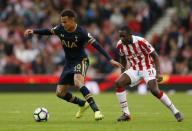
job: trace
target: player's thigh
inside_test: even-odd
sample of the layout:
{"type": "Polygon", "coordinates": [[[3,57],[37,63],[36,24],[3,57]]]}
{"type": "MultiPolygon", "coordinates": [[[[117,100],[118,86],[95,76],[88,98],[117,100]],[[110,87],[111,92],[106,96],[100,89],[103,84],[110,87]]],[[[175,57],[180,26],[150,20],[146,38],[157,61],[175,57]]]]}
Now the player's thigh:
{"type": "Polygon", "coordinates": [[[154,90],[158,90],[158,84],[156,79],[151,79],[153,80],[149,80],[147,84],[148,89],[152,91],[154,90]]]}
{"type": "Polygon", "coordinates": [[[128,85],[132,87],[136,85],[140,82],[140,80],[141,78],[139,74],[139,71],[135,70],[134,70],[130,68],[130,69],[127,70],[123,73],[127,75],[128,75],[130,79],[130,84],[128,85]]]}
{"type": "Polygon", "coordinates": [[[152,69],[144,70],[142,73],[143,78],[146,83],[148,88],[151,90],[157,90],[158,88],[158,84],[156,78],[156,72],[155,68],[150,68],[152,69]]]}
{"type": "Polygon", "coordinates": [[[89,64],[89,62],[87,58],[84,59],[76,64],[74,67],[74,82],[75,86],[79,88],[83,86],[85,83],[85,78],[86,74],[89,64]]]}
{"type": "Polygon", "coordinates": [[[127,85],[130,85],[131,83],[131,78],[125,73],[121,74],[120,76],[116,81],[116,87],[118,88],[119,87],[123,87],[127,85]]]}
{"type": "Polygon", "coordinates": [[[74,83],[77,88],[79,88],[83,86],[84,86],[85,82],[85,77],[81,74],[74,74],[74,83]]]}
{"type": "Polygon", "coordinates": [[[85,77],[86,75],[87,70],[89,66],[89,62],[88,58],[85,58],[75,64],[74,69],[74,74],[80,74],[85,77]]]}
{"type": "Polygon", "coordinates": [[[60,76],[59,80],[58,85],[74,85],[74,74],[73,67],[67,66],[66,65],[63,71],[60,76]]]}

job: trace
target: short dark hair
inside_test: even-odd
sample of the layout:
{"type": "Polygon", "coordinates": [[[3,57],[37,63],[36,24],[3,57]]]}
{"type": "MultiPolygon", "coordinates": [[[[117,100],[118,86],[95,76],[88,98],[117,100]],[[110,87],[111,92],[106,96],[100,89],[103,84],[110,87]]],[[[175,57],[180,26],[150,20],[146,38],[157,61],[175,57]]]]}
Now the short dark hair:
{"type": "Polygon", "coordinates": [[[128,34],[132,34],[132,32],[130,28],[126,25],[119,28],[121,29],[118,30],[123,31],[124,31],[128,34]]]}
{"type": "Polygon", "coordinates": [[[76,13],[74,11],[67,9],[68,10],[63,10],[61,13],[61,17],[63,17],[67,16],[71,18],[76,18],[76,13]]]}

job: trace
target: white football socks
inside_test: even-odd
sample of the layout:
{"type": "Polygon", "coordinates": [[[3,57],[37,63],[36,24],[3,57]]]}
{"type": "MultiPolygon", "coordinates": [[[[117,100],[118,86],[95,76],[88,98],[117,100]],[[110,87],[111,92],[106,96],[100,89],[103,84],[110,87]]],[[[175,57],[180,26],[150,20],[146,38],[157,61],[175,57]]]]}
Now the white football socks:
{"type": "Polygon", "coordinates": [[[171,110],[173,114],[175,114],[179,112],[178,110],[173,104],[167,95],[163,92],[163,94],[160,99],[161,102],[171,110]]]}
{"type": "Polygon", "coordinates": [[[123,112],[129,115],[130,115],[130,112],[128,106],[126,94],[127,96],[127,94],[125,90],[121,92],[116,92],[116,94],[118,99],[123,112]]]}

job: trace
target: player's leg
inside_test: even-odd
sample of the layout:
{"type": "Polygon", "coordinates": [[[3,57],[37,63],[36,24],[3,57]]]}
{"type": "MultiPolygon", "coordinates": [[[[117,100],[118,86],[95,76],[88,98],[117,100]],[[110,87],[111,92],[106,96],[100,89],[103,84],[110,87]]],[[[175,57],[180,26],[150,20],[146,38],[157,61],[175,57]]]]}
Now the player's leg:
{"type": "Polygon", "coordinates": [[[127,119],[128,120],[130,120],[130,114],[127,102],[126,93],[125,89],[123,88],[128,85],[131,87],[134,86],[138,84],[140,80],[140,76],[137,74],[139,74],[137,70],[134,70],[130,68],[131,69],[126,70],[120,77],[116,82],[116,91],[117,97],[119,100],[121,106],[124,113],[123,114],[118,120],[119,121],[123,121],[124,116],[128,116],[127,119]]]}
{"type": "Polygon", "coordinates": [[[183,116],[182,115],[179,111],[174,105],[167,95],[161,90],[159,90],[158,85],[156,80],[154,79],[155,80],[150,80],[147,85],[152,94],[160,100],[165,106],[169,108],[174,115],[178,122],[182,121],[183,120],[183,116]]]}
{"type": "Polygon", "coordinates": [[[75,86],[79,88],[80,91],[85,98],[86,100],[89,104],[92,109],[95,113],[95,118],[96,120],[100,120],[103,119],[103,116],[99,110],[96,104],[96,103],[93,98],[92,95],[88,89],[85,85],[85,79],[86,73],[89,63],[87,59],[85,59],[80,63],[79,63],[75,66],[74,73],[75,71],[74,78],[74,82],[75,86]]]}
{"type": "Polygon", "coordinates": [[[57,85],[56,93],[57,97],[58,97],[68,102],[79,105],[79,106],[84,107],[84,106],[86,102],[86,101],[83,100],[75,96],[74,96],[69,92],[68,91],[69,85],[57,85]]]}
{"type": "Polygon", "coordinates": [[[183,117],[176,107],[174,105],[167,95],[165,94],[167,93],[165,93],[158,88],[158,84],[156,78],[155,79],[156,74],[155,71],[148,71],[148,74],[145,74],[144,80],[147,82],[147,86],[148,88],[154,96],[158,98],[165,106],[169,108],[174,115],[178,122],[182,121],[183,119],[183,117]],[[155,74],[150,74],[153,72],[155,74]]]}
{"type": "Polygon", "coordinates": [[[127,74],[123,73],[117,80],[115,83],[116,95],[119,101],[120,106],[121,106],[123,113],[117,120],[118,121],[127,121],[131,119],[130,114],[129,107],[128,109],[127,95],[126,97],[127,93],[125,89],[125,85],[126,86],[131,84],[131,80],[129,76],[127,74]]]}
{"type": "Polygon", "coordinates": [[[68,91],[68,87],[69,89],[70,85],[74,85],[74,79],[73,81],[74,74],[68,71],[66,66],[65,70],[61,74],[57,87],[56,91],[56,95],[60,98],[68,102],[76,104],[80,106],[80,107],[84,107],[86,105],[86,101],[83,100],[75,96],[74,96],[69,92],[68,91]]]}

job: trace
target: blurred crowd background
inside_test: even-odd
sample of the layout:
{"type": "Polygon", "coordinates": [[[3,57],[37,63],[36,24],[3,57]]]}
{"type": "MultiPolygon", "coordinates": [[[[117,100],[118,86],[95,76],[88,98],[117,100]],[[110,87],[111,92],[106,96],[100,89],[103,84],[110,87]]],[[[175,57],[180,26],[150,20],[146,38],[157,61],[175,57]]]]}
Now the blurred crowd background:
{"type": "MultiPolygon", "coordinates": [[[[22,35],[27,28],[51,28],[59,23],[60,13],[63,9],[72,9],[78,14],[78,23],[86,28],[100,43],[105,49],[114,59],[118,60],[118,55],[115,47],[118,40],[118,27],[122,25],[127,25],[132,29],[133,33],[144,37],[151,28],[165,12],[165,9],[176,6],[177,12],[172,17],[172,23],[170,27],[165,29],[162,35],[153,34],[152,38],[149,42],[154,46],[160,57],[161,63],[161,72],[164,74],[192,74],[192,0],[177,0],[177,4],[173,3],[174,0],[48,0],[44,1],[40,0],[0,0],[0,74],[47,74],[60,75],[63,68],[63,64],[65,60],[65,55],[61,46],[59,39],[55,36],[48,37],[46,36],[41,37],[36,35],[31,38],[26,38],[22,35]]],[[[106,60],[103,56],[90,46],[86,48],[89,55],[91,65],[87,75],[94,77],[95,76],[100,77],[112,72],[115,70],[106,60]]]]}

